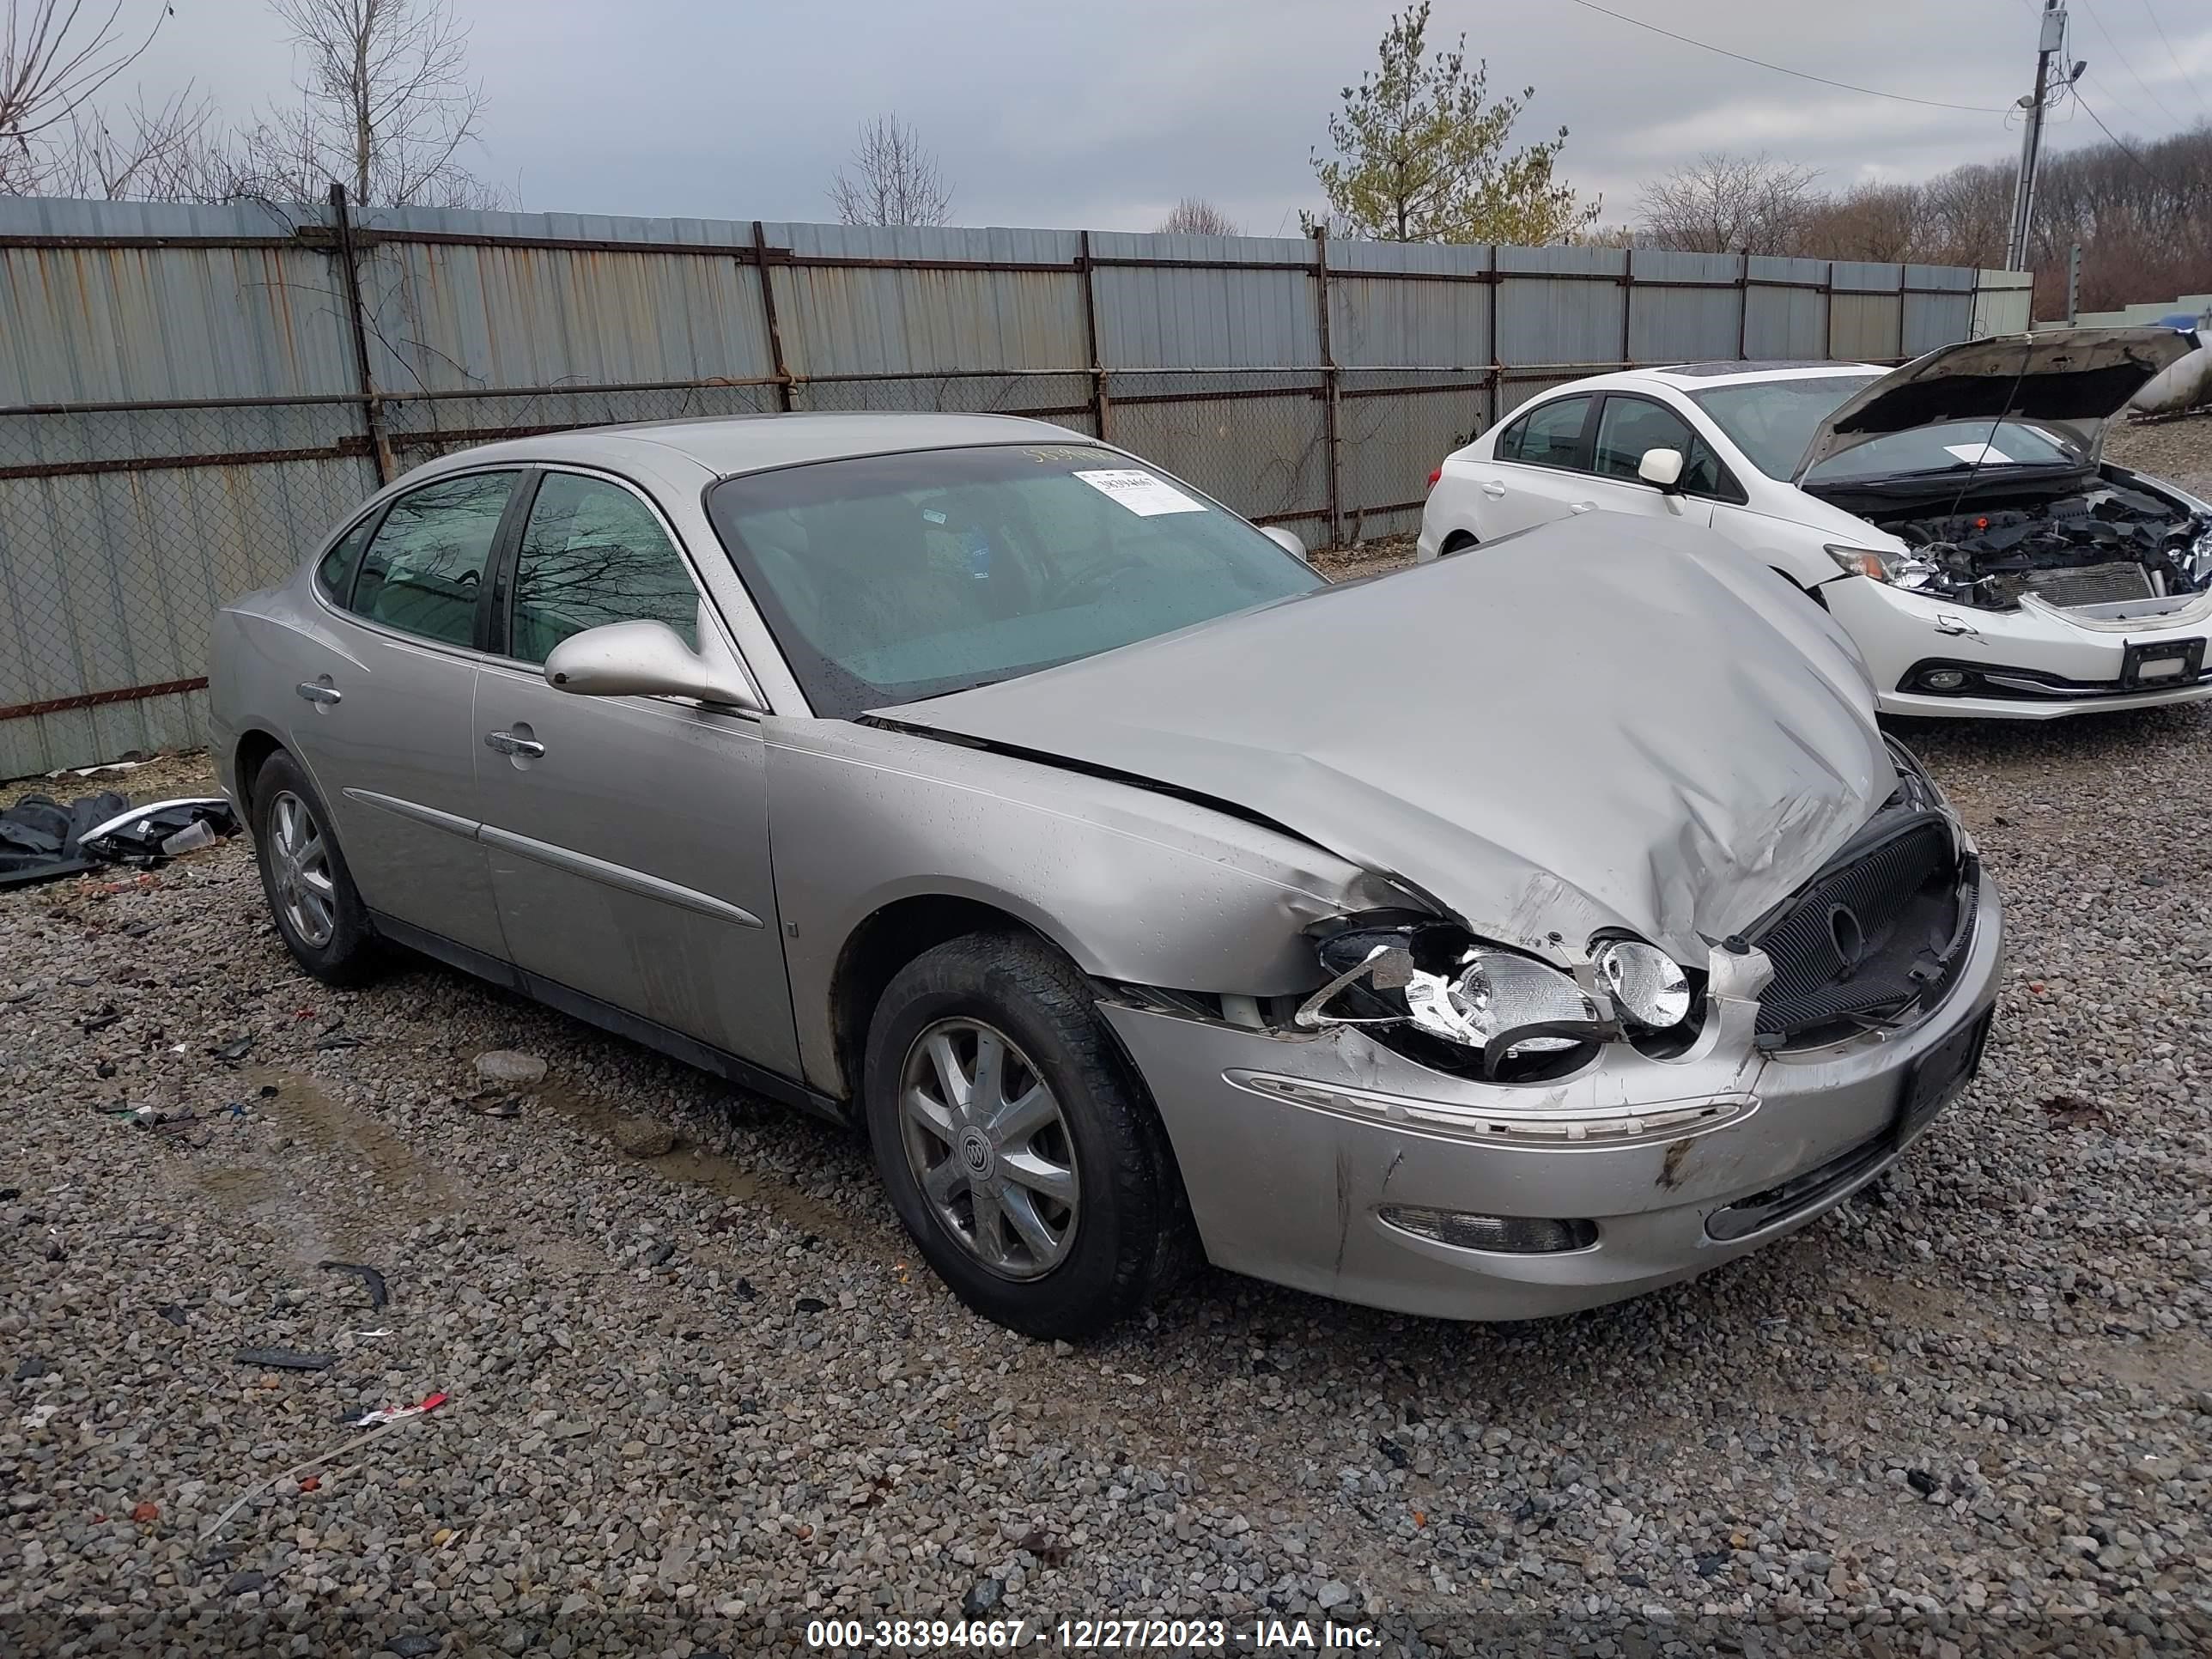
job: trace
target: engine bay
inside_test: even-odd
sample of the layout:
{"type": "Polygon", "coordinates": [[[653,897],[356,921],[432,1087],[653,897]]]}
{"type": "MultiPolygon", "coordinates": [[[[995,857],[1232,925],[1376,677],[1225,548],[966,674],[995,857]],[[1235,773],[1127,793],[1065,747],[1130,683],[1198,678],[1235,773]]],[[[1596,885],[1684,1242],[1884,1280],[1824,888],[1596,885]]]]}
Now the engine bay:
{"type": "Polygon", "coordinates": [[[2031,592],[2053,605],[2078,606],[2202,592],[2212,580],[2212,518],[2142,487],[2098,477],[2075,488],[2034,495],[2015,493],[1930,514],[1924,500],[1911,513],[1899,513],[1894,503],[1852,507],[1914,550],[1892,578],[1900,585],[1989,610],[2010,610],[2031,592]]]}

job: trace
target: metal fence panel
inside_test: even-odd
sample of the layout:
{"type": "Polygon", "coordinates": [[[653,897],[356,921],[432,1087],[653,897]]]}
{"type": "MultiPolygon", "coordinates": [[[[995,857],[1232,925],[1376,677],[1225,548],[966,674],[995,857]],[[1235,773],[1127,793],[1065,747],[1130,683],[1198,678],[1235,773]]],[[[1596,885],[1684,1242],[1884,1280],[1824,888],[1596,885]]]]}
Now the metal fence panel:
{"type": "Polygon", "coordinates": [[[1498,362],[1510,365],[1558,364],[1608,366],[1622,363],[1626,337],[1626,252],[1620,250],[1571,247],[1525,249],[1499,246],[1494,250],[1498,275],[1494,336],[1498,362]]]}
{"type": "Polygon", "coordinates": [[[1631,256],[1635,284],[1627,290],[1629,358],[1638,363],[1667,363],[1735,358],[1738,355],[1744,297],[1743,262],[1738,256],[1638,250],[1631,256]]]}
{"type": "Polygon", "coordinates": [[[1828,303],[1826,261],[1751,255],[1748,260],[1744,356],[1753,361],[1789,361],[1820,359],[1827,356],[1828,303]]]}
{"type": "Polygon", "coordinates": [[[1312,245],[1291,240],[1096,233],[1091,237],[1093,260],[1211,260],[1214,267],[1100,264],[1093,273],[1101,360],[1111,367],[1133,368],[1232,366],[1261,368],[1313,365],[1322,362],[1312,245]]]}
{"type": "Polygon", "coordinates": [[[361,258],[361,280],[368,321],[372,373],[379,386],[397,394],[477,389],[765,376],[773,368],[757,289],[757,271],[724,257],[667,252],[567,252],[532,246],[489,247],[391,242],[375,246],[361,258]]]}

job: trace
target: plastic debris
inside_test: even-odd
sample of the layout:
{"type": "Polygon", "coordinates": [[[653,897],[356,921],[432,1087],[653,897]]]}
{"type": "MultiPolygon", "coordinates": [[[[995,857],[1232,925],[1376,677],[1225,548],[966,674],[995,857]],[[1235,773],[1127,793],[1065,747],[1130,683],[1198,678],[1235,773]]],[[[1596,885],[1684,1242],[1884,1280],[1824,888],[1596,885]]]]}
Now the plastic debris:
{"type": "Polygon", "coordinates": [[[235,834],[240,825],[228,800],[222,797],[177,798],[125,809],[85,830],[77,843],[83,855],[107,861],[150,865],[172,856],[167,843],[178,840],[180,852],[210,844],[215,838],[235,834]],[[197,825],[205,828],[204,836],[187,836],[197,825]]]}
{"type": "Polygon", "coordinates": [[[448,1395],[441,1391],[430,1395],[416,1406],[371,1412],[353,1425],[366,1427],[368,1431],[351,1437],[319,1456],[267,1477],[240,1495],[199,1534],[199,1543],[205,1544],[238,1512],[259,1494],[286,1480],[297,1480],[310,1472],[391,1432],[407,1419],[431,1413],[447,1401],[448,1395]]]}
{"type": "Polygon", "coordinates": [[[511,1085],[527,1085],[541,1081],[546,1074],[547,1064],[542,1057],[514,1050],[494,1050],[477,1056],[475,1067],[479,1075],[489,1081],[511,1085]]]}
{"type": "Polygon", "coordinates": [[[355,1426],[368,1426],[374,1425],[386,1425],[433,1412],[448,1401],[449,1395],[441,1389],[428,1395],[414,1406],[381,1408],[369,1412],[355,1420],[355,1426]]]}
{"type": "Polygon", "coordinates": [[[100,860],[85,852],[81,843],[89,831],[128,807],[128,797],[112,791],[96,793],[64,806],[42,793],[27,794],[0,812],[0,889],[52,881],[93,870],[100,860]]]}
{"type": "Polygon", "coordinates": [[[318,1264],[322,1269],[353,1273],[362,1279],[367,1290],[372,1310],[380,1310],[386,1306],[389,1299],[386,1281],[379,1270],[366,1265],[325,1259],[318,1264]]]}
{"type": "Polygon", "coordinates": [[[335,1356],[317,1354],[287,1348],[250,1348],[239,1351],[234,1357],[235,1362],[264,1369],[318,1371],[327,1369],[337,1363],[335,1356]]]}
{"type": "Polygon", "coordinates": [[[234,1065],[241,1060],[251,1052],[257,1040],[253,1036],[246,1036],[218,1046],[210,1051],[213,1058],[234,1065]]]}
{"type": "Polygon", "coordinates": [[[505,1090],[488,1090],[480,1091],[468,1097],[465,1103],[471,1112],[478,1115],[498,1118],[514,1118],[520,1115],[520,1103],[518,1097],[505,1090]]]}

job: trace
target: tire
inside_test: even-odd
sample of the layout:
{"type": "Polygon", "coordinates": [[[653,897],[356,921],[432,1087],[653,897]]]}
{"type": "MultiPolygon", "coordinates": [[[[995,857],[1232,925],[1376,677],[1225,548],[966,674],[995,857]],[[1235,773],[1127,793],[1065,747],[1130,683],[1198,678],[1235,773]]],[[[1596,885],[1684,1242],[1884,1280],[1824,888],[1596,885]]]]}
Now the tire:
{"type": "Polygon", "coordinates": [[[967,935],[927,951],[895,975],[874,1010],[863,1067],[864,1112],[879,1173],[902,1221],[933,1269],[963,1302],[983,1316],[1036,1338],[1073,1338],[1093,1334],[1133,1312],[1170,1283],[1194,1253],[1187,1207],[1164,1133],[1140,1082],[1094,1012],[1091,986],[1073,963],[1032,936],[1012,932],[967,935]],[[987,1037],[1001,1044],[996,1115],[947,1109],[959,1085],[946,1086],[946,1052],[974,1097],[987,1037]],[[910,1109],[908,1097],[918,1090],[932,1111],[910,1109]],[[1031,1083],[1047,1091],[1046,1105],[1037,1105],[1031,1083]]]}
{"type": "Polygon", "coordinates": [[[1437,555],[1439,560],[1466,551],[1479,545],[1478,538],[1468,532],[1454,532],[1440,547],[1437,555]]]}
{"type": "Polygon", "coordinates": [[[302,969],[325,984],[343,988],[364,983],[384,964],[381,947],[331,827],[327,808],[295,757],[280,750],[267,758],[255,779],[252,796],[252,824],[264,892],[279,936],[302,969]]]}

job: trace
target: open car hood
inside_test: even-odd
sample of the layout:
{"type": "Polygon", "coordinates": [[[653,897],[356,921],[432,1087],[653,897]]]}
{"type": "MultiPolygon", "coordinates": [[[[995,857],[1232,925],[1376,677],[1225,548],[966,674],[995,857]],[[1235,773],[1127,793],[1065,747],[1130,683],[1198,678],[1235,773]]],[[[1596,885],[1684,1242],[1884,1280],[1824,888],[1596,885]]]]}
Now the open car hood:
{"type": "Polygon", "coordinates": [[[1813,469],[1876,438],[1947,421],[2007,417],[2065,428],[2093,459],[2100,449],[2105,425],[2151,380],[2195,347],[2194,337],[2163,326],[2060,330],[1991,337],[1940,347],[1881,377],[1843,403],[1816,429],[1791,479],[1801,483],[1813,469]]]}
{"type": "MultiPolygon", "coordinates": [[[[1598,513],[1554,524],[1430,565],[1285,601],[1010,681],[876,712],[873,717],[1174,788],[1268,820],[1425,895],[1489,938],[1555,957],[1554,932],[1578,949],[1598,927],[1629,928],[1692,965],[1802,884],[1895,788],[1864,671],[1826,615],[1701,528],[1598,513]]],[[[1203,925],[1203,919],[1162,916],[1162,926],[1203,925]]]]}

